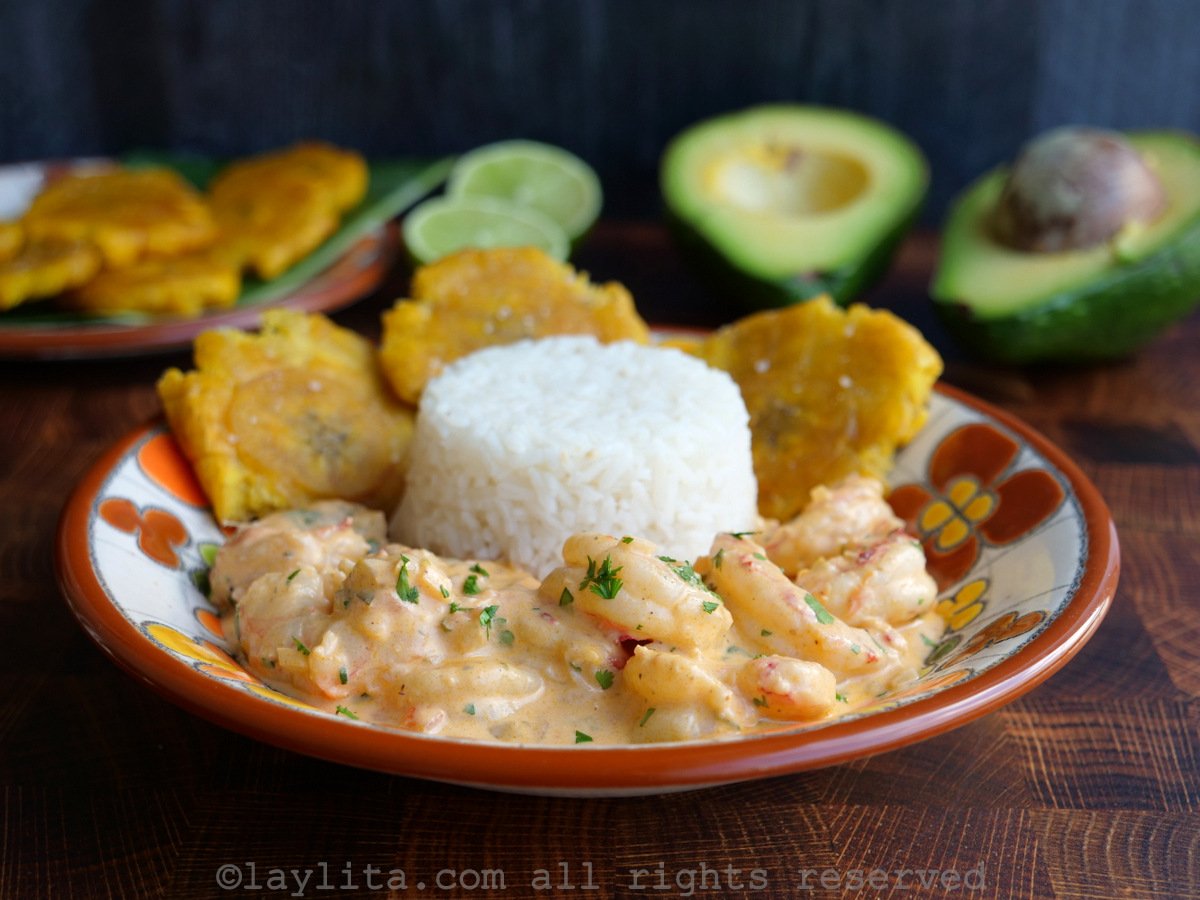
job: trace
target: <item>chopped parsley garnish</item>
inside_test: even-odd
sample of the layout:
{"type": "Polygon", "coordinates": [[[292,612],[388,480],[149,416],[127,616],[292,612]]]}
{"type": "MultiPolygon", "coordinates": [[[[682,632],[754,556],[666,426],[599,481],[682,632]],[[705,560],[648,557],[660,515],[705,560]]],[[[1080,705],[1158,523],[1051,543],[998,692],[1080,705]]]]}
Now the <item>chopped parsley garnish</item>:
{"type": "Polygon", "coordinates": [[[650,718],[656,711],[656,707],[649,707],[644,714],[638,724],[642,728],[650,718]]]}
{"type": "Polygon", "coordinates": [[[773,633],[772,631],[765,628],[760,630],[760,636],[765,637],[770,637],[773,633]]]}
{"type": "Polygon", "coordinates": [[[713,613],[720,605],[720,603],[716,601],[706,601],[702,603],[702,607],[705,613],[713,613]]]}
{"type": "Polygon", "coordinates": [[[476,562],[470,567],[469,571],[478,575],[485,577],[489,577],[489,572],[476,562]]]}
{"type": "Polygon", "coordinates": [[[512,645],[515,639],[514,633],[511,630],[505,629],[500,632],[498,636],[501,643],[508,646],[512,645]]]}
{"type": "Polygon", "coordinates": [[[463,711],[465,714],[473,716],[476,714],[476,709],[474,703],[469,703],[464,706],[463,711]]]}
{"type": "Polygon", "coordinates": [[[581,731],[577,730],[575,732],[575,742],[576,744],[592,742],[593,738],[589,735],[581,731]]]}
{"type": "Polygon", "coordinates": [[[348,672],[345,667],[341,667],[338,672],[339,680],[342,685],[348,684],[348,672]]]}
{"type": "Polygon", "coordinates": [[[857,644],[852,644],[850,648],[852,653],[857,655],[861,653],[861,647],[857,644]]]}
{"type": "Polygon", "coordinates": [[[837,701],[843,703],[847,703],[848,701],[847,696],[839,692],[835,693],[835,697],[837,701]]]}
{"type": "Polygon", "coordinates": [[[625,536],[621,538],[621,543],[625,544],[629,544],[633,542],[634,538],[630,536],[625,536]]]}
{"type": "Polygon", "coordinates": [[[190,573],[192,582],[199,592],[206,597],[210,597],[212,592],[210,576],[208,569],[195,569],[190,573]]]}
{"type": "Polygon", "coordinates": [[[564,587],[559,599],[559,607],[565,607],[570,606],[574,601],[574,597],[568,588],[564,587]]]}
{"type": "Polygon", "coordinates": [[[479,618],[479,622],[485,629],[490,638],[490,629],[493,622],[499,609],[499,605],[491,605],[480,611],[479,618]]]}
{"type": "Polygon", "coordinates": [[[596,681],[602,689],[607,690],[612,686],[614,679],[614,673],[609,670],[597,670],[594,676],[596,681]]]}
{"type": "Polygon", "coordinates": [[[335,709],[336,714],[342,715],[353,720],[358,720],[359,717],[351,710],[338,704],[335,709]]]}
{"type": "Polygon", "coordinates": [[[311,651],[298,637],[294,637],[293,639],[295,647],[301,653],[306,656],[310,655],[311,651]]]}
{"type": "Polygon", "coordinates": [[[451,601],[449,605],[449,612],[452,614],[458,612],[463,608],[458,605],[456,601],[451,601]]]}
{"type": "Polygon", "coordinates": [[[623,581],[616,577],[623,567],[618,566],[614,568],[610,556],[606,556],[602,563],[597,567],[595,560],[588,556],[588,569],[585,577],[579,586],[580,590],[588,589],[604,599],[614,599],[622,587],[623,581]]]}
{"type": "Polygon", "coordinates": [[[444,599],[448,599],[450,596],[450,592],[444,585],[439,588],[441,595],[444,599]]]}
{"type": "Polygon", "coordinates": [[[730,536],[734,538],[739,540],[744,539],[749,536],[758,533],[755,531],[743,531],[741,532],[729,532],[730,536]]]}
{"type": "Polygon", "coordinates": [[[289,573],[286,580],[290,583],[300,572],[301,570],[298,568],[289,573]]]}
{"type": "Polygon", "coordinates": [[[699,575],[694,569],[690,562],[686,561],[677,566],[671,565],[672,570],[687,584],[698,587],[704,587],[703,582],[699,575]]]}
{"type": "Polygon", "coordinates": [[[825,608],[815,596],[810,593],[806,593],[804,599],[806,603],[812,610],[815,613],[818,623],[825,625],[830,624],[834,622],[834,618],[825,608]]]}
{"type": "Polygon", "coordinates": [[[757,707],[764,707],[768,706],[768,702],[765,696],[757,696],[752,699],[753,704],[757,707]]]}
{"type": "Polygon", "coordinates": [[[719,569],[722,567],[724,548],[720,548],[713,559],[714,568],[719,569]]]}
{"type": "Polygon", "coordinates": [[[465,579],[462,590],[464,594],[469,596],[478,594],[481,590],[477,580],[478,576],[475,574],[471,574],[465,579]]]}
{"type": "Polygon", "coordinates": [[[401,601],[416,604],[419,599],[419,591],[409,582],[408,565],[409,559],[405,556],[401,556],[402,564],[399,571],[396,584],[396,591],[401,601]]]}
{"type": "Polygon", "coordinates": [[[756,552],[752,554],[753,558],[757,559],[761,561],[767,561],[767,557],[762,553],[756,552]]]}

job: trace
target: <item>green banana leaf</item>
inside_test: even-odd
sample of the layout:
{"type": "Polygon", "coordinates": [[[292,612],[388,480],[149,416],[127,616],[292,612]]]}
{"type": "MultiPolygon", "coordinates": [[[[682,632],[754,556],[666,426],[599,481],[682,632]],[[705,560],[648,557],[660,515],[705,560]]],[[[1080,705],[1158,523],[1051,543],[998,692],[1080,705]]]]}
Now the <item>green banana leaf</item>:
{"type": "MultiPolygon", "coordinates": [[[[360,239],[399,215],[443,183],[453,162],[452,157],[436,160],[397,159],[369,161],[369,183],[363,201],[344,215],[336,232],[308,255],[273,280],[260,280],[248,275],[236,305],[243,306],[270,302],[294,293],[335,262],[360,239]]],[[[97,316],[67,311],[58,311],[40,302],[0,313],[0,326],[36,325],[42,327],[58,324],[72,327],[84,324],[119,324],[138,325],[154,321],[153,317],[140,314],[97,316]]],[[[129,166],[165,165],[175,169],[198,188],[203,189],[224,164],[221,160],[138,151],[122,157],[120,162],[129,166]]]]}

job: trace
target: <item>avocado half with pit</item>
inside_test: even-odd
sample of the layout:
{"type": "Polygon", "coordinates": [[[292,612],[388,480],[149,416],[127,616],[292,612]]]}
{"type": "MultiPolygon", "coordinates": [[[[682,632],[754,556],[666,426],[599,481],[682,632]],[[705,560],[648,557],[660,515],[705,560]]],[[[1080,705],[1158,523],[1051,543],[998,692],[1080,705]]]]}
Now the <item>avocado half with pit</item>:
{"type": "Polygon", "coordinates": [[[944,229],[941,256],[930,290],[941,320],[965,348],[984,358],[1007,363],[1095,361],[1125,357],[1200,302],[1200,143],[1191,135],[1174,132],[1117,133],[1060,129],[1031,143],[1012,166],[991,171],[967,188],[953,204],[944,229]],[[1130,207],[1123,222],[1118,215],[1122,202],[1130,207]]]}
{"type": "Polygon", "coordinates": [[[844,304],[880,275],[920,208],[928,186],[928,165],[917,145],[881,122],[846,111],[802,105],[765,105],[707,120],[682,131],[666,148],[659,177],[667,214],[684,248],[708,276],[752,307],[781,306],[825,294],[844,304]]]}

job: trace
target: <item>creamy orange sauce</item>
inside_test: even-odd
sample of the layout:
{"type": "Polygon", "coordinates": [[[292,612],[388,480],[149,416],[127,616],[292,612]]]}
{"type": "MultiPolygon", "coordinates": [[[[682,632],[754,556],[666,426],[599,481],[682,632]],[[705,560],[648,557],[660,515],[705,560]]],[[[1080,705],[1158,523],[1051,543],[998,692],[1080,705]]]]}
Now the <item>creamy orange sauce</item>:
{"type": "Polygon", "coordinates": [[[228,637],[249,670],[285,692],[347,717],[443,736],[537,744],[628,743],[728,737],[785,722],[819,722],[842,715],[913,679],[945,625],[932,610],[936,591],[917,543],[904,535],[875,482],[856,479],[815,494],[813,504],[793,522],[750,535],[717,534],[710,554],[692,562],[661,557],[654,546],[633,536],[576,534],[563,546],[564,564],[542,580],[494,561],[444,560],[427,551],[386,543],[383,514],[340,501],[273,515],[240,528],[219,552],[210,577],[228,637]]]}

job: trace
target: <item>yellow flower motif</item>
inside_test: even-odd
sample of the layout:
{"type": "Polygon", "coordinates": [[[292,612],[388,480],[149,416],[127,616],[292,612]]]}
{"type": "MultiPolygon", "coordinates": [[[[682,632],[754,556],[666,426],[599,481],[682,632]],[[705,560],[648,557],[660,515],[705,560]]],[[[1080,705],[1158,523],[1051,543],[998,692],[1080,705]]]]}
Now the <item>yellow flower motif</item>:
{"type": "Polygon", "coordinates": [[[194,661],[223,666],[228,666],[228,660],[219,655],[201,643],[170,626],[160,623],[147,623],[144,628],[148,635],[158,643],[194,661]]]}
{"type": "Polygon", "coordinates": [[[216,677],[230,677],[242,680],[252,678],[231,657],[209,645],[201,642],[168,625],[161,623],[148,623],[143,626],[147,634],[159,644],[199,664],[200,670],[216,677]]]}
{"type": "Polygon", "coordinates": [[[969,475],[956,477],[948,484],[944,496],[930,503],[922,513],[918,525],[924,533],[935,535],[934,545],[937,550],[945,552],[955,548],[969,537],[973,527],[987,519],[996,508],[997,502],[995,495],[984,488],[976,477],[969,475]]]}
{"type": "Polygon", "coordinates": [[[960,630],[974,620],[983,610],[985,605],[983,597],[988,586],[988,579],[976,579],[965,584],[957,590],[953,596],[942,599],[937,606],[937,611],[947,623],[950,630],[960,630]]]}

